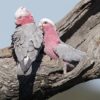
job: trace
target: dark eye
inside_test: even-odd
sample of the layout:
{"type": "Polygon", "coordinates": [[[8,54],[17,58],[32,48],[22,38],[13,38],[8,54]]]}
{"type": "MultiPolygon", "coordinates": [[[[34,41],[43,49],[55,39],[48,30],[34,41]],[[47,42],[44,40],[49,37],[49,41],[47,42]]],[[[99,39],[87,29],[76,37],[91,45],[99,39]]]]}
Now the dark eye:
{"type": "Polygon", "coordinates": [[[19,16],[18,19],[21,19],[22,17],[23,16],[19,16]]]}
{"type": "Polygon", "coordinates": [[[45,21],[44,24],[47,24],[49,22],[45,21]]]}

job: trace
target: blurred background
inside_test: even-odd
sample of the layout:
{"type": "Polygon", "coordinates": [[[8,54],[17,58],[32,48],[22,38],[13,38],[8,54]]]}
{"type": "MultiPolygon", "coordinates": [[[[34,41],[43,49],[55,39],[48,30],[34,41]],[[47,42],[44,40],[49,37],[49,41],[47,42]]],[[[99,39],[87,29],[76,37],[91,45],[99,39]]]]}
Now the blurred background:
{"type": "Polygon", "coordinates": [[[82,83],[68,90],[61,93],[59,93],[56,95],[50,98],[49,100],[100,100],[100,80],[99,79],[95,79],[97,80],[93,80],[85,83],[82,83]]]}

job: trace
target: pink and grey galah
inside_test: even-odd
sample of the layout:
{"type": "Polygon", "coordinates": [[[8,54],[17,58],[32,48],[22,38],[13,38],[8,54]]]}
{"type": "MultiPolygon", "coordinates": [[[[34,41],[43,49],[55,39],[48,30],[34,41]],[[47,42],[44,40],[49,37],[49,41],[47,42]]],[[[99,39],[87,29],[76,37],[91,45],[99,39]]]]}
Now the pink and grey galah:
{"type": "Polygon", "coordinates": [[[64,63],[63,72],[65,76],[67,72],[67,69],[68,65],[72,65],[69,67],[74,67],[74,65],[70,64],[69,63],[73,61],[79,62],[80,61],[86,57],[86,53],[74,48],[71,46],[67,44],[66,44],[60,40],[59,35],[58,37],[58,32],[57,32],[55,24],[51,20],[47,18],[42,18],[44,19],[41,19],[39,23],[39,27],[42,29],[44,37],[43,39],[44,51],[50,58],[54,59],[58,59],[58,58],[62,60],[64,63]]]}
{"type": "Polygon", "coordinates": [[[18,62],[17,71],[18,75],[27,75],[31,73],[32,69],[32,61],[33,63],[36,59],[42,47],[43,37],[42,32],[36,25],[33,17],[30,11],[28,10],[24,7],[19,7],[21,8],[18,8],[15,14],[15,19],[16,29],[13,35],[12,36],[12,46],[14,47],[14,51],[17,58],[17,64],[18,62]]]}

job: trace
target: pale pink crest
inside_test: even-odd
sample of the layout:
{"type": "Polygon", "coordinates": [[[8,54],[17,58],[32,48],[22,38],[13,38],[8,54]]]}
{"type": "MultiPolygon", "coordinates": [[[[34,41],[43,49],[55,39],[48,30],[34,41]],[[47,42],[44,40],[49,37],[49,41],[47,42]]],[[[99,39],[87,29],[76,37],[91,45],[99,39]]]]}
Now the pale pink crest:
{"type": "Polygon", "coordinates": [[[30,11],[24,7],[20,7],[20,9],[19,7],[15,13],[16,22],[15,20],[15,22],[18,26],[19,24],[22,25],[30,23],[33,23],[34,21],[33,17],[30,11]]]}

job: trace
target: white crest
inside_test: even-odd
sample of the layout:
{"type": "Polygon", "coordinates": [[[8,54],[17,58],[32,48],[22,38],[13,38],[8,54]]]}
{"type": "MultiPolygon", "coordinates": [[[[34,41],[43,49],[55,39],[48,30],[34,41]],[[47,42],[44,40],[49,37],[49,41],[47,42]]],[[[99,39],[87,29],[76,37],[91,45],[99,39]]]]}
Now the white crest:
{"type": "Polygon", "coordinates": [[[43,23],[47,22],[54,26],[55,30],[56,28],[56,26],[53,21],[47,18],[44,18],[40,20],[39,24],[40,28],[43,24],[43,23]]]}
{"type": "Polygon", "coordinates": [[[25,7],[20,7],[20,9],[19,7],[15,13],[15,17],[16,19],[23,16],[27,16],[31,14],[25,7]]]}

